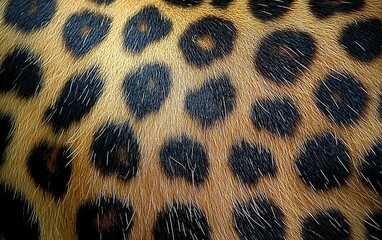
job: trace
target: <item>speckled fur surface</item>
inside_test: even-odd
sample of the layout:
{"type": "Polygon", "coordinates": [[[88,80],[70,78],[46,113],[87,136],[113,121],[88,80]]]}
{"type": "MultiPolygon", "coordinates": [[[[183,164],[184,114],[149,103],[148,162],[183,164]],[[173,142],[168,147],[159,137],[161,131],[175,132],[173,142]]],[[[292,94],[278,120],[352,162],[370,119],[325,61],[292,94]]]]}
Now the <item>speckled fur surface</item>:
{"type": "Polygon", "coordinates": [[[182,0],[1,0],[0,8],[0,238],[9,239],[259,239],[382,239],[382,2],[378,0],[323,1],[309,0],[182,0]]]}

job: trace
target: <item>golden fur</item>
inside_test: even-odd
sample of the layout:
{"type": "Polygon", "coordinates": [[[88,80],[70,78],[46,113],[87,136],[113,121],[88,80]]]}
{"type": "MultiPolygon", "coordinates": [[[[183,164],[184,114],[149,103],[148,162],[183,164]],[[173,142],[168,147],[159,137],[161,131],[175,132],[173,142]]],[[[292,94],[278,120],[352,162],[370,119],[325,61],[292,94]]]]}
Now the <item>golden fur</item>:
{"type": "MultiPolygon", "coordinates": [[[[205,213],[211,228],[213,239],[237,239],[237,234],[232,223],[233,206],[238,201],[244,201],[259,194],[266,194],[285,212],[286,239],[298,239],[301,231],[300,217],[331,207],[341,210],[350,222],[352,239],[364,239],[366,232],[362,222],[371,211],[382,209],[382,197],[362,183],[357,173],[357,168],[366,152],[382,134],[382,121],[377,114],[377,110],[382,89],[382,60],[381,56],[370,62],[360,62],[351,58],[338,42],[339,35],[344,26],[356,19],[373,18],[382,19],[382,3],[378,0],[368,0],[360,12],[340,13],[319,21],[309,11],[307,1],[295,1],[288,12],[281,18],[265,23],[253,17],[247,7],[247,0],[238,0],[222,11],[206,3],[191,9],[174,6],[159,0],[118,0],[108,6],[100,6],[90,1],[60,0],[54,18],[46,27],[31,33],[24,33],[0,21],[0,62],[11,49],[20,46],[40,55],[44,80],[40,94],[28,101],[20,99],[13,91],[0,95],[0,111],[11,114],[15,120],[15,132],[11,143],[7,150],[7,159],[0,169],[0,181],[24,194],[26,198],[34,207],[34,213],[40,220],[41,239],[76,239],[76,213],[80,205],[87,199],[94,199],[101,195],[115,195],[122,199],[128,199],[134,207],[134,226],[129,236],[133,239],[151,239],[153,226],[157,212],[172,201],[193,202],[205,213]],[[316,40],[317,48],[312,64],[298,79],[296,84],[280,85],[267,80],[254,68],[254,55],[262,38],[276,29],[298,29],[312,34],[316,40]],[[328,129],[344,140],[352,159],[352,173],[344,187],[323,192],[313,192],[296,174],[294,161],[303,143],[312,136],[328,129]],[[136,176],[129,181],[122,181],[113,176],[102,176],[89,161],[90,147],[94,132],[106,121],[123,122],[129,120],[134,131],[138,135],[142,157],[136,176]],[[55,135],[50,126],[42,122],[44,112],[59,96],[61,90],[69,77],[93,65],[98,65],[105,80],[104,91],[90,113],[65,131],[55,135]],[[346,72],[356,75],[368,93],[368,104],[362,117],[356,124],[346,128],[334,124],[317,109],[313,93],[319,82],[331,71],[346,72]],[[178,39],[191,23],[207,15],[211,15],[231,20],[237,28],[237,36],[231,54],[214,61],[210,66],[198,68],[187,63],[178,46],[178,39]],[[168,64],[173,76],[173,86],[168,98],[158,112],[138,122],[124,104],[121,89],[125,73],[153,60],[168,64]],[[26,162],[30,149],[41,140],[54,144],[68,144],[73,151],[72,174],[66,195],[57,201],[38,187],[32,180],[27,171],[26,162]],[[202,85],[207,76],[217,76],[222,72],[226,73],[232,80],[237,92],[237,101],[233,112],[224,120],[209,128],[203,128],[182,110],[186,92],[202,85]],[[160,147],[163,141],[182,134],[196,139],[205,146],[210,162],[209,177],[201,187],[195,187],[181,179],[169,179],[160,169],[158,161],[160,147]],[[83,57],[77,58],[67,48],[62,39],[63,24],[70,15],[85,9],[110,16],[113,20],[109,33],[103,42],[83,57]],[[146,5],[154,5],[173,22],[173,31],[162,40],[149,45],[142,53],[137,55],[124,51],[122,33],[126,20],[146,5]],[[254,185],[243,185],[231,171],[227,160],[232,144],[242,139],[270,148],[278,167],[277,178],[263,177],[254,185]],[[254,128],[250,120],[251,105],[256,99],[273,98],[278,96],[288,96],[294,101],[301,115],[298,126],[292,136],[283,138],[254,128]]],[[[10,0],[0,1],[0,16],[2,16],[10,0]]]]}

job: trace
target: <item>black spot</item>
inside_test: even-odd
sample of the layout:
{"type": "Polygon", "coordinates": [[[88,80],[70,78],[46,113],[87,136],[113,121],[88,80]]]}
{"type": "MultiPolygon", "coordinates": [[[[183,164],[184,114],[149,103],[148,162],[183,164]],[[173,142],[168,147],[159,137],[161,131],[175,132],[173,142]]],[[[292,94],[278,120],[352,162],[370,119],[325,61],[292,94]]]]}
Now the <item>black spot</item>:
{"type": "Polygon", "coordinates": [[[214,7],[224,8],[228,7],[232,2],[234,0],[212,0],[211,5],[216,6],[214,7]]]}
{"type": "Polygon", "coordinates": [[[266,21],[273,20],[283,15],[289,10],[293,0],[250,0],[249,5],[251,10],[255,17],[259,18],[261,20],[266,21]]]}
{"type": "Polygon", "coordinates": [[[40,29],[46,26],[51,20],[55,12],[56,6],[56,0],[11,0],[8,6],[5,11],[5,22],[18,28],[26,32],[30,32],[34,30],[40,29]]]}
{"type": "Polygon", "coordinates": [[[8,147],[13,136],[14,124],[13,120],[9,115],[0,113],[0,165],[5,162],[6,158],[6,151],[8,147]]]}
{"type": "Polygon", "coordinates": [[[132,17],[126,24],[124,31],[124,43],[126,48],[134,53],[138,53],[143,51],[148,45],[152,43],[160,40],[167,36],[170,32],[172,28],[172,24],[170,20],[161,15],[161,14],[157,8],[151,6],[145,8],[132,17]]]}
{"type": "Polygon", "coordinates": [[[65,85],[59,97],[54,104],[53,104],[45,111],[45,120],[51,124],[55,132],[59,132],[61,130],[66,129],[72,124],[80,121],[84,116],[88,114],[96,103],[103,90],[104,83],[100,76],[97,67],[90,68],[81,74],[73,76],[65,85]]]}
{"type": "Polygon", "coordinates": [[[263,197],[256,197],[258,198],[253,198],[249,201],[244,203],[239,203],[235,206],[233,219],[235,228],[241,240],[260,240],[264,239],[271,240],[285,240],[285,230],[284,215],[280,208],[276,205],[273,201],[263,197]]]}
{"type": "Polygon", "coordinates": [[[12,189],[0,183],[0,238],[7,240],[10,239],[25,239],[36,240],[40,239],[40,235],[39,222],[34,216],[34,211],[32,206],[26,201],[24,196],[12,189]]]}
{"type": "Polygon", "coordinates": [[[382,138],[377,141],[377,142],[368,152],[364,157],[362,162],[359,168],[359,172],[361,177],[365,184],[366,184],[372,189],[382,195],[382,138]]]}
{"type": "Polygon", "coordinates": [[[31,98],[40,91],[42,82],[42,77],[41,66],[37,57],[33,53],[23,49],[17,48],[6,56],[0,67],[0,92],[5,93],[11,91],[15,91],[19,97],[24,98],[31,98]]]}
{"type": "Polygon", "coordinates": [[[378,211],[369,215],[364,221],[364,225],[366,229],[367,233],[366,234],[368,240],[375,240],[382,239],[382,211],[378,211]]]}
{"type": "Polygon", "coordinates": [[[169,3],[172,4],[184,7],[190,7],[199,5],[202,1],[203,0],[164,0],[164,1],[169,3]]]}
{"type": "Polygon", "coordinates": [[[308,140],[304,145],[295,161],[295,166],[298,174],[306,184],[310,186],[314,191],[321,190],[326,190],[344,185],[350,174],[350,166],[351,162],[347,148],[341,140],[330,133],[325,133],[308,140]]]}
{"type": "Polygon", "coordinates": [[[310,0],[310,8],[314,15],[319,18],[326,18],[331,16],[337,13],[352,12],[360,9],[364,4],[364,0],[310,0]]]}
{"type": "Polygon", "coordinates": [[[76,56],[79,57],[89,52],[95,47],[102,42],[102,41],[106,36],[109,30],[112,21],[110,18],[88,11],[83,12],[75,14],[70,17],[65,24],[64,29],[64,39],[68,48],[73,51],[76,56]]]}
{"type": "Polygon", "coordinates": [[[98,4],[102,4],[109,5],[115,1],[116,0],[92,0],[98,4]]]}
{"type": "Polygon", "coordinates": [[[278,97],[274,99],[265,99],[257,101],[252,107],[252,113],[251,118],[252,122],[257,129],[265,129],[272,133],[285,137],[293,134],[294,130],[297,126],[297,124],[300,118],[300,114],[291,99],[278,97]]]}
{"type": "Polygon", "coordinates": [[[80,207],[77,214],[76,227],[78,238],[81,240],[89,240],[104,239],[123,240],[128,239],[130,233],[134,224],[133,218],[134,216],[134,212],[133,208],[129,202],[123,204],[117,197],[112,197],[106,198],[102,197],[94,201],[89,201],[82,205],[80,207]]]}
{"type": "Polygon", "coordinates": [[[379,102],[378,113],[380,118],[382,119],[382,93],[380,96],[379,102]]]}
{"type": "Polygon", "coordinates": [[[121,124],[111,123],[106,123],[98,129],[93,138],[93,142],[91,148],[91,162],[104,174],[117,174],[119,178],[128,180],[135,176],[136,174],[141,156],[140,153],[138,140],[131,127],[128,123],[121,124]]]}
{"type": "Polygon", "coordinates": [[[179,140],[174,139],[168,142],[163,145],[160,151],[160,166],[170,178],[181,177],[193,184],[198,185],[202,183],[206,180],[208,174],[209,164],[206,152],[204,146],[200,143],[196,141],[190,139],[182,135],[179,140]]]}
{"type": "Polygon", "coordinates": [[[319,239],[328,240],[346,240],[350,239],[350,226],[346,218],[340,211],[332,209],[327,210],[305,218],[302,221],[302,240],[315,240],[319,239]]]}
{"type": "Polygon", "coordinates": [[[350,55],[359,60],[367,62],[372,60],[380,56],[382,51],[382,30],[381,19],[374,19],[360,20],[350,24],[345,28],[341,34],[340,42],[344,48],[350,55]]]}
{"type": "Polygon", "coordinates": [[[223,75],[217,78],[208,79],[199,89],[194,90],[187,93],[185,104],[185,108],[188,114],[189,114],[198,121],[205,127],[213,125],[216,121],[224,119],[228,114],[232,112],[235,105],[236,92],[230,80],[227,76],[223,75]]]}
{"type": "Polygon", "coordinates": [[[241,141],[241,142],[233,146],[230,154],[229,159],[230,166],[232,170],[237,176],[241,181],[247,184],[256,184],[259,178],[265,175],[274,176],[276,175],[276,167],[269,149],[261,148],[263,147],[253,145],[247,142],[241,141]]]}
{"type": "Polygon", "coordinates": [[[199,67],[210,65],[214,59],[221,58],[227,55],[232,50],[237,31],[232,22],[222,19],[214,17],[206,17],[191,25],[182,36],[179,41],[179,45],[188,62],[199,67]],[[203,45],[200,41],[205,42],[206,46],[203,45]]]}
{"type": "Polygon", "coordinates": [[[137,118],[141,119],[151,113],[158,111],[168,96],[171,88],[172,82],[170,72],[167,66],[162,64],[149,64],[140,68],[136,71],[127,74],[123,83],[123,91],[126,102],[128,106],[134,113],[137,118]]]}
{"type": "Polygon", "coordinates": [[[166,240],[170,239],[181,240],[206,240],[211,239],[211,234],[210,227],[206,218],[204,214],[197,206],[190,204],[187,205],[178,203],[168,207],[164,210],[160,211],[157,215],[157,218],[153,230],[154,240],[166,240]]]}
{"type": "Polygon", "coordinates": [[[367,101],[367,95],[363,87],[353,76],[346,73],[332,73],[325,78],[323,82],[319,85],[315,95],[316,95],[316,103],[319,109],[329,118],[335,123],[339,125],[345,125],[354,123],[363,114],[367,101]]]}
{"type": "Polygon", "coordinates": [[[309,33],[285,30],[277,30],[264,38],[261,42],[256,55],[255,63],[257,68],[264,76],[277,83],[290,83],[295,81],[298,75],[302,73],[309,65],[315,53],[316,49],[315,41],[309,33]]]}
{"type": "Polygon", "coordinates": [[[44,142],[34,147],[30,154],[28,161],[28,169],[31,176],[36,184],[46,191],[50,192],[55,198],[59,198],[63,196],[67,191],[68,184],[71,176],[71,163],[72,161],[71,152],[69,148],[53,146],[44,142]]]}

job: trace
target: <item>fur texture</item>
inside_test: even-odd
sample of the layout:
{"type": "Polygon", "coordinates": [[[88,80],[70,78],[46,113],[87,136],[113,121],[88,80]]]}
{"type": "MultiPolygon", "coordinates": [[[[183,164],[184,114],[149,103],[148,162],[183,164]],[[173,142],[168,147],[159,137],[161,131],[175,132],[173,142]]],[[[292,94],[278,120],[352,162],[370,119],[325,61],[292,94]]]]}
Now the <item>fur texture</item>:
{"type": "Polygon", "coordinates": [[[382,239],[382,22],[382,2],[378,0],[321,1],[309,0],[232,0],[1,0],[0,8],[0,238],[67,239],[155,239],[359,239],[382,239]]]}

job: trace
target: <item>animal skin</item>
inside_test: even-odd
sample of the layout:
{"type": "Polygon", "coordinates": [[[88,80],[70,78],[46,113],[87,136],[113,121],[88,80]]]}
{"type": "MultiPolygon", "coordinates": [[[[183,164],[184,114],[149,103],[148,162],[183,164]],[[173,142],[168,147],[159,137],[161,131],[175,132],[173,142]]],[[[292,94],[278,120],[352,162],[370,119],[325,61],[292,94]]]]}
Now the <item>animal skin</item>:
{"type": "Polygon", "coordinates": [[[232,239],[259,240],[319,240],[382,239],[382,0],[4,0],[0,0],[0,239],[62,240],[127,239],[219,240],[232,239]]]}

